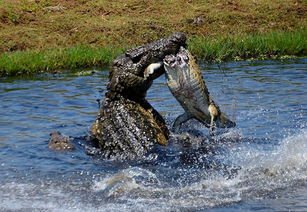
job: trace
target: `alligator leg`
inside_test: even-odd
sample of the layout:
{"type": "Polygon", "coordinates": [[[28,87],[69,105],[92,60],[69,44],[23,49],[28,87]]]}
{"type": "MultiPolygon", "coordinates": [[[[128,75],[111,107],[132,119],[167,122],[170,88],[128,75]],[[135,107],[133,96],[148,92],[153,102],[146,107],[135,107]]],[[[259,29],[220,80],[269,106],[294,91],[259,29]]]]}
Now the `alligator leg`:
{"type": "Polygon", "coordinates": [[[211,103],[208,108],[211,118],[209,129],[209,132],[211,136],[214,136],[214,132],[216,125],[217,118],[220,116],[220,112],[218,108],[216,107],[214,103],[211,103]]]}
{"type": "Polygon", "coordinates": [[[210,136],[214,136],[215,124],[215,119],[216,119],[212,114],[211,116],[211,120],[210,124],[209,131],[210,136]]]}
{"type": "Polygon", "coordinates": [[[189,113],[185,112],[185,113],[180,115],[176,118],[174,123],[172,127],[172,131],[175,133],[178,133],[181,125],[182,124],[192,118],[189,113]]]}

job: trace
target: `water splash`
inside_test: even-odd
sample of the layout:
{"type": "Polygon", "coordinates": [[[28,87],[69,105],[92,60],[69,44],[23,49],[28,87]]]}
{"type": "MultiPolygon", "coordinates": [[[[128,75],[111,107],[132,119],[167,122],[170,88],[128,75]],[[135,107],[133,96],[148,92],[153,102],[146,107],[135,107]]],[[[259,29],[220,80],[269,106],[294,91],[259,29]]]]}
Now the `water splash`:
{"type": "MultiPolygon", "coordinates": [[[[208,130],[198,123],[189,122],[187,126],[190,130],[189,149],[180,143],[166,147],[134,163],[107,161],[95,156],[95,149],[90,149],[86,155],[86,146],[79,145],[76,151],[68,154],[59,154],[49,151],[47,147],[48,133],[53,130],[59,130],[68,135],[75,136],[83,136],[97,114],[97,98],[101,98],[102,93],[97,91],[105,88],[107,81],[107,72],[97,72],[95,76],[57,77],[42,78],[35,80],[18,80],[0,83],[1,110],[0,131],[1,158],[0,211],[183,211],[209,209],[214,210],[251,211],[255,208],[270,211],[290,210],[307,211],[306,178],[307,174],[306,155],[307,126],[305,97],[306,89],[306,59],[302,59],[284,67],[282,63],[275,62],[269,67],[270,61],[256,65],[249,62],[235,63],[227,63],[227,81],[221,78],[221,72],[218,68],[206,67],[206,82],[214,97],[232,114],[230,100],[235,99],[235,108],[237,112],[237,128],[219,133],[213,138],[206,137],[208,130]],[[225,85],[224,93],[219,95],[225,85]]],[[[155,82],[148,93],[148,99],[163,116],[171,118],[170,125],[175,117],[183,112],[164,84],[163,76],[155,82]]]]}

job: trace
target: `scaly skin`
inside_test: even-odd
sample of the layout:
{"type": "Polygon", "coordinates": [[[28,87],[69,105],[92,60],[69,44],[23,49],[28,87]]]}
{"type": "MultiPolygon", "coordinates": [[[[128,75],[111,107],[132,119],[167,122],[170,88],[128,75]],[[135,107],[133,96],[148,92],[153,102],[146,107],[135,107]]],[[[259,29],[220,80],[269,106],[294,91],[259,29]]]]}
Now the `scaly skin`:
{"type": "Polygon", "coordinates": [[[168,87],[177,100],[178,100],[186,112],[175,119],[173,129],[176,133],[180,129],[180,125],[193,117],[203,123],[206,127],[210,128],[210,134],[213,135],[214,127],[227,128],[234,127],[235,123],[228,119],[226,115],[221,112],[217,104],[215,104],[205,84],[199,68],[190,52],[183,47],[181,47],[179,53],[175,55],[167,55],[164,60],[164,65],[166,73],[168,87]]]}
{"type": "Polygon", "coordinates": [[[50,133],[50,137],[48,145],[48,148],[57,151],[70,151],[75,150],[75,148],[74,146],[70,144],[70,138],[66,136],[64,136],[58,131],[54,131],[50,133]]]}
{"type": "Polygon", "coordinates": [[[124,159],[133,159],[146,153],[157,143],[161,145],[167,145],[167,141],[169,137],[169,132],[162,117],[145,99],[147,90],[149,89],[154,79],[162,75],[164,71],[163,65],[153,71],[147,68],[153,63],[161,62],[166,55],[175,54],[179,51],[180,46],[185,46],[186,36],[182,33],[175,33],[169,37],[129,50],[115,59],[111,65],[109,77],[109,81],[105,98],[102,104],[97,117],[92,127],[91,132],[99,147],[101,148],[104,155],[109,158],[124,159]]]}

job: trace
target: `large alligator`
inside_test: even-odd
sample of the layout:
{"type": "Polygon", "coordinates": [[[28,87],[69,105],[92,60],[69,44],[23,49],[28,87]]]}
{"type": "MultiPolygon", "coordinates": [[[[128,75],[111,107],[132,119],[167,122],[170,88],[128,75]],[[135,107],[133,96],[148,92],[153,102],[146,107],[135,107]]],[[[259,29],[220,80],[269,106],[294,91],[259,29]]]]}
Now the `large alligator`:
{"type": "Polygon", "coordinates": [[[177,32],[166,38],[155,41],[149,44],[132,49],[117,57],[111,65],[109,77],[109,81],[105,98],[100,108],[98,115],[91,128],[91,133],[98,147],[102,149],[102,153],[109,158],[133,159],[143,155],[153,148],[154,144],[167,145],[169,136],[169,132],[164,120],[160,114],[145,100],[146,93],[152,84],[153,80],[165,73],[164,67],[160,65],[154,66],[162,62],[165,56],[178,53],[181,46],[186,46],[186,38],[185,34],[177,32]]]}

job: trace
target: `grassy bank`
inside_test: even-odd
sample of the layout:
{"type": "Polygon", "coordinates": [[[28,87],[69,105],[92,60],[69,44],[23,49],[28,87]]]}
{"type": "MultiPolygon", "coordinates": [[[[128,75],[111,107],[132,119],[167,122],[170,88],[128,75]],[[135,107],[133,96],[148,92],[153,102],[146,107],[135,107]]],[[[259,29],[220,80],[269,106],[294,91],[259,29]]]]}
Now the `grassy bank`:
{"type": "MultiPolygon", "coordinates": [[[[210,62],[218,62],[232,60],[280,58],[287,56],[291,57],[296,56],[307,56],[306,42],[307,29],[288,33],[279,31],[261,35],[251,35],[221,36],[216,38],[200,37],[191,37],[188,42],[190,51],[198,58],[210,62]]],[[[12,76],[16,75],[52,71],[62,69],[74,69],[82,67],[94,67],[108,65],[115,57],[123,52],[130,47],[116,48],[109,47],[101,48],[94,48],[87,46],[77,46],[75,47],[57,50],[41,51],[18,51],[10,53],[5,53],[0,56],[0,75],[5,76],[12,76]]]]}
{"type": "Polygon", "coordinates": [[[71,48],[55,50],[37,51],[32,50],[26,51],[18,51],[10,53],[5,53],[0,56],[0,76],[12,76],[35,73],[47,72],[51,72],[56,70],[67,69],[71,69],[91,67],[100,66],[105,65],[109,63],[118,55],[124,51],[119,48],[113,48],[109,47],[101,48],[93,48],[85,46],[77,46],[71,48]]]}
{"type": "Polygon", "coordinates": [[[168,35],[175,31],[185,32],[190,38],[189,42],[191,51],[198,57],[209,60],[224,60],[266,57],[288,55],[305,55],[307,50],[301,50],[305,46],[302,36],[306,37],[307,21],[307,5],[305,1],[297,0],[161,0],[140,1],[136,0],[118,0],[114,1],[102,0],[0,0],[0,75],[12,75],[57,69],[95,66],[108,63],[115,56],[125,49],[143,44],[168,35]],[[291,45],[292,40],[296,41],[291,45]]]}
{"type": "Polygon", "coordinates": [[[285,57],[307,56],[307,30],[299,30],[301,31],[287,32],[278,31],[260,35],[238,35],[227,37],[223,36],[212,39],[205,37],[196,37],[191,39],[189,43],[190,51],[199,59],[203,59],[210,62],[211,61],[218,62],[230,60],[260,59],[279,59],[285,57]]]}

